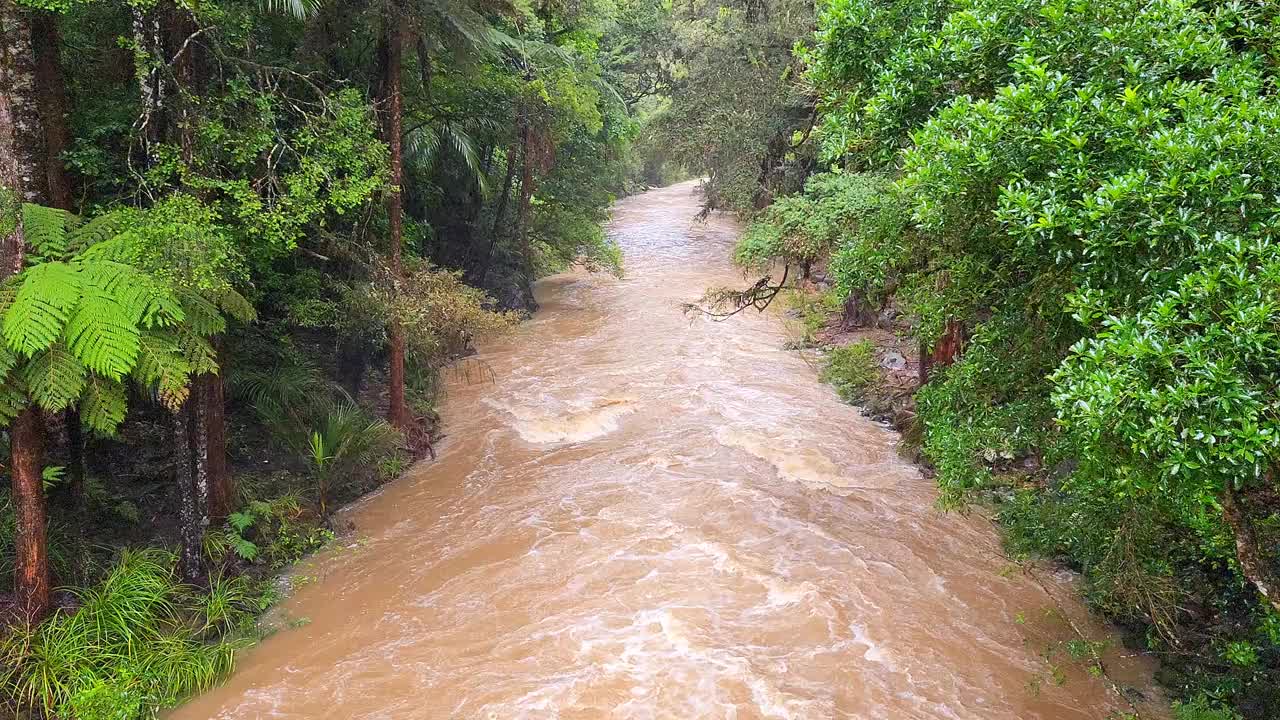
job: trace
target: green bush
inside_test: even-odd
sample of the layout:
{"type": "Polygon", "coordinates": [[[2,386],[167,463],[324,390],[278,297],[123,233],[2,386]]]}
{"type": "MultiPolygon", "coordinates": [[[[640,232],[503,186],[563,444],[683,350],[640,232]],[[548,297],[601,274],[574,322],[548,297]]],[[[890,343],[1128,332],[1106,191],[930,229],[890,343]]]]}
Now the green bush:
{"type": "Polygon", "coordinates": [[[1211,701],[1203,696],[1198,696],[1187,703],[1179,702],[1174,702],[1174,714],[1175,720],[1239,720],[1240,716],[1231,710],[1211,701]]]}
{"type": "MultiPolygon", "coordinates": [[[[1267,2],[1206,3],[1189,0],[824,0],[815,47],[804,52],[825,114],[817,133],[828,161],[845,168],[894,171],[897,218],[886,213],[878,235],[867,220],[834,243],[832,270],[841,291],[863,301],[892,293],[926,347],[958,324],[968,340],[957,364],[938,370],[917,396],[926,456],[936,466],[945,501],[958,504],[976,495],[998,498],[1016,549],[1060,556],[1083,571],[1090,600],[1115,616],[1143,627],[1152,646],[1175,646],[1179,692],[1193,698],[1200,687],[1251,718],[1280,714],[1280,646],[1266,633],[1271,613],[1240,557],[1258,554],[1252,574],[1280,569],[1275,528],[1280,419],[1280,265],[1274,228],[1280,215],[1280,99],[1276,94],[1277,9],[1267,2]],[[1216,620],[1184,610],[1212,606],[1216,620]]],[[[1185,712],[1208,712],[1218,710],[1193,699],[1185,712]]]]}
{"type": "Polygon", "coordinates": [[[822,372],[822,379],[834,386],[841,398],[848,402],[857,402],[863,398],[866,390],[874,385],[880,378],[879,364],[876,357],[875,346],[870,340],[863,340],[832,349],[826,360],[826,364],[822,372]]]}
{"type": "Polygon", "coordinates": [[[886,221],[879,214],[886,205],[891,204],[892,184],[887,175],[875,174],[827,173],[812,176],[806,184],[804,193],[780,198],[759,214],[740,239],[735,255],[736,262],[748,269],[761,270],[775,261],[807,268],[827,257],[840,239],[856,232],[865,219],[872,218],[877,225],[886,221]]]}

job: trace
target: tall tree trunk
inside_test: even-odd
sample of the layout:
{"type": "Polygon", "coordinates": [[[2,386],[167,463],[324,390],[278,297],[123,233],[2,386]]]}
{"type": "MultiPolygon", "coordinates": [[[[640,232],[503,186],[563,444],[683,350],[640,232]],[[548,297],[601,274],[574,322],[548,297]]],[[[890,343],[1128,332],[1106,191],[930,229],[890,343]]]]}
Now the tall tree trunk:
{"type": "MultiPolygon", "coordinates": [[[[191,393],[176,419],[177,482],[179,491],[182,546],[180,557],[181,576],[188,582],[199,583],[205,579],[203,542],[212,517],[229,513],[230,488],[226,462],[224,393],[221,374],[206,373],[192,379],[191,393]]],[[[171,104],[177,104],[173,123],[166,130],[176,137],[183,163],[190,167],[196,164],[196,134],[199,114],[190,97],[202,91],[204,63],[199,43],[189,41],[199,29],[190,11],[175,1],[162,4],[167,56],[173,58],[175,90],[171,104]]]]}
{"type": "MultiPolygon", "coordinates": [[[[233,511],[235,489],[233,480],[228,466],[226,444],[226,415],[225,386],[223,373],[205,375],[201,377],[204,427],[204,461],[208,484],[208,510],[211,521],[223,521],[233,511]]],[[[219,365],[225,367],[227,353],[219,352],[219,365]]]]}
{"type": "Polygon", "coordinates": [[[532,196],[534,191],[534,172],[530,150],[531,136],[531,129],[527,118],[522,114],[519,124],[519,135],[521,147],[522,166],[520,203],[518,210],[518,221],[521,250],[527,271],[532,273],[532,254],[529,245],[528,234],[532,196]]]}
{"type": "Polygon", "coordinates": [[[174,480],[178,488],[180,545],[179,552],[179,575],[184,581],[199,586],[205,579],[203,541],[208,524],[207,477],[200,469],[201,464],[197,460],[202,444],[199,439],[201,406],[195,392],[173,416],[174,448],[175,461],[174,480]]]}
{"type": "Polygon", "coordinates": [[[0,0],[0,87],[0,95],[4,95],[8,106],[6,114],[9,127],[6,146],[0,149],[7,163],[12,163],[12,177],[8,174],[0,180],[24,202],[48,204],[46,192],[48,179],[46,145],[37,95],[38,84],[30,18],[13,0],[0,0]]]}
{"type": "Polygon", "coordinates": [[[67,119],[68,105],[64,75],[60,54],[59,16],[53,12],[37,11],[32,13],[33,50],[36,64],[37,98],[44,132],[45,142],[48,200],[51,206],[68,211],[72,210],[71,188],[64,162],[65,155],[71,146],[71,134],[67,119]]]}
{"type": "Polygon", "coordinates": [[[12,463],[11,471],[12,493],[16,514],[15,555],[15,575],[14,584],[17,606],[27,619],[35,621],[46,615],[50,607],[51,585],[47,540],[47,522],[43,488],[43,431],[40,411],[34,407],[28,407],[19,414],[10,428],[12,463]]]}
{"type": "MultiPolygon", "coordinates": [[[[34,51],[29,16],[12,0],[0,0],[0,184],[11,195],[7,201],[46,202],[47,158],[38,101],[34,51]]],[[[43,486],[43,426],[41,414],[35,407],[27,407],[15,419],[10,428],[12,498],[16,511],[14,588],[19,609],[32,619],[42,618],[49,611],[51,582],[48,558],[47,523],[43,486]]],[[[25,238],[20,215],[11,232],[0,240],[0,280],[22,270],[25,252],[25,238]]]]}
{"type": "Polygon", "coordinates": [[[517,167],[518,144],[513,143],[506,154],[506,173],[496,209],[488,246],[478,278],[477,285],[483,288],[492,262],[494,250],[500,231],[504,224],[507,209],[517,167]]]}
{"type": "MultiPolygon", "coordinates": [[[[401,23],[389,17],[384,24],[387,35],[385,39],[386,48],[383,71],[383,87],[386,94],[387,106],[385,128],[385,138],[390,150],[390,187],[387,197],[387,208],[389,219],[389,263],[393,283],[399,283],[402,271],[403,219],[403,156],[402,139],[403,117],[403,92],[401,75],[405,33],[401,23]]],[[[393,318],[389,324],[389,389],[388,420],[398,428],[407,432],[413,425],[407,407],[405,393],[405,353],[403,329],[393,318]]]]}

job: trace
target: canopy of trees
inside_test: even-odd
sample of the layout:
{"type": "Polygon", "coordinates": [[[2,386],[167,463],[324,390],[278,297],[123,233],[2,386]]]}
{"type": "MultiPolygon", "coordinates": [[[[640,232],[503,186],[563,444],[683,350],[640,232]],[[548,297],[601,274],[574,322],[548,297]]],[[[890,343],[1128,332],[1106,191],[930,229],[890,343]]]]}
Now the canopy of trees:
{"type": "MultiPolygon", "coordinates": [[[[736,161],[714,153],[714,132],[700,138],[713,183],[722,183],[724,204],[753,217],[738,258],[750,267],[776,261],[799,267],[820,266],[851,326],[898,316],[897,330],[918,339],[929,378],[915,396],[918,430],[947,505],[993,499],[1015,549],[1059,558],[1082,571],[1090,601],[1133,631],[1134,641],[1160,655],[1184,717],[1280,717],[1280,389],[1280,295],[1275,232],[1280,203],[1280,99],[1277,95],[1280,12],[1268,1],[1121,0],[822,0],[815,11],[816,34],[798,39],[795,54],[768,60],[769,42],[734,36],[756,48],[739,66],[771,81],[771,127],[736,161]],[[754,214],[786,171],[801,177],[819,170],[798,193],[754,214]],[[728,190],[753,161],[760,160],[749,190],[728,190]],[[817,107],[814,130],[783,108],[817,107]]],[[[785,2],[761,11],[753,3],[725,14],[776,33],[785,2]]],[[[696,119],[743,137],[760,99],[724,120],[710,112],[696,119]]]]}

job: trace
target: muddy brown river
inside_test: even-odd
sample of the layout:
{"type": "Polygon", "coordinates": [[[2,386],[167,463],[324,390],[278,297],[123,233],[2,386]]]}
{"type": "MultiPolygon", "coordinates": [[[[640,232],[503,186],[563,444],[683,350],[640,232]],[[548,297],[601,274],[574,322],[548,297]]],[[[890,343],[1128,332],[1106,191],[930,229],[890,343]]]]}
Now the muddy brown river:
{"type": "Polygon", "coordinates": [[[728,261],[739,228],[725,217],[697,223],[695,186],[689,182],[620,201],[609,230],[626,252],[626,278],[573,273],[546,279],[537,290],[542,309],[515,333],[492,344],[452,378],[445,407],[448,434],[439,456],[347,511],[358,538],[305,564],[297,572],[300,588],[279,611],[293,623],[245,654],[229,682],[171,715],[179,720],[282,718],[563,718],[802,718],[1020,720],[1108,719],[1141,709],[1143,718],[1161,715],[1113,689],[1130,684],[1152,699],[1147,663],[1112,644],[1105,652],[1106,678],[1095,678],[1061,645],[1082,632],[1096,639],[1108,637],[1074,600],[1069,578],[1042,568],[1030,574],[1004,557],[991,525],[979,516],[940,513],[932,483],[895,454],[895,437],[817,382],[813,359],[784,349],[787,333],[779,313],[742,315],[724,323],[681,314],[680,303],[695,299],[709,286],[742,281],[728,261]]]}

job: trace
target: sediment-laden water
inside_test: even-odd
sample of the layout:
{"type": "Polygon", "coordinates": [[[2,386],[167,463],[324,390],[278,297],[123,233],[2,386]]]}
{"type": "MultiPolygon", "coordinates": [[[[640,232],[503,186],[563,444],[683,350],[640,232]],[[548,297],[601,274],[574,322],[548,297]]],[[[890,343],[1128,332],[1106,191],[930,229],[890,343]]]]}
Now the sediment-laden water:
{"type": "MultiPolygon", "coordinates": [[[[1072,637],[1071,625],[1105,638],[1073,599],[1067,581],[1042,569],[1034,579],[1003,557],[993,529],[981,517],[939,513],[932,484],[895,455],[893,434],[838,401],[803,355],[785,350],[780,318],[752,313],[724,322],[683,315],[679,306],[710,286],[741,281],[728,261],[739,228],[724,218],[697,223],[695,185],[682,184],[621,201],[610,229],[626,253],[626,279],[575,273],[547,279],[537,290],[542,309],[514,334],[490,345],[452,380],[445,410],[448,434],[438,458],[348,512],[361,540],[303,566],[305,582],[283,611],[306,624],[276,634],[248,653],[230,682],[173,714],[182,720],[274,718],[671,718],[805,718],[1019,720],[1101,720],[1132,707],[1060,649],[1046,660],[1046,650],[1072,637]]],[[[1114,649],[1107,653],[1108,678],[1147,688],[1145,664],[1114,649]]]]}

